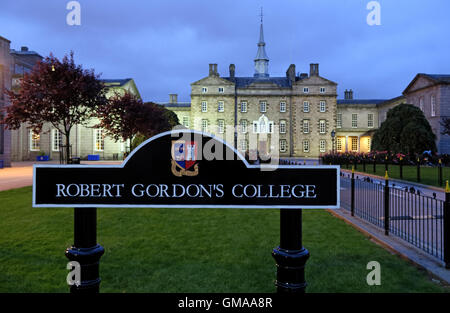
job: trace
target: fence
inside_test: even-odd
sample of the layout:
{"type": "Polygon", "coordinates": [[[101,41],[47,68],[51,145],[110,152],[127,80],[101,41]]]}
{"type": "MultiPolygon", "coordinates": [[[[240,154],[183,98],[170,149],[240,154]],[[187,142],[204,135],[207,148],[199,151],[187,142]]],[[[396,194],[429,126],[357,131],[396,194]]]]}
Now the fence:
{"type": "Polygon", "coordinates": [[[394,235],[412,244],[423,251],[444,261],[446,268],[450,268],[450,191],[447,187],[445,201],[419,194],[406,189],[400,189],[390,184],[387,178],[384,183],[376,183],[368,178],[360,179],[355,177],[354,173],[347,176],[341,173],[341,197],[342,207],[350,211],[352,216],[356,216],[384,230],[385,236],[394,235]]]}

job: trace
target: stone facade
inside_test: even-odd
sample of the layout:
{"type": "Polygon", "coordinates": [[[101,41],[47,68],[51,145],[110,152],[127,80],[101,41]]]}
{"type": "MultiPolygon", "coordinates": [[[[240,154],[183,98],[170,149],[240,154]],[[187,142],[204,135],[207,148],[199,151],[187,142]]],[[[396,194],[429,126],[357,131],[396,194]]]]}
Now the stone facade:
{"type": "Polygon", "coordinates": [[[406,102],[414,105],[420,108],[429,122],[432,129],[436,137],[436,145],[439,153],[450,154],[450,136],[442,134],[443,128],[441,124],[442,118],[450,118],[450,75],[441,75],[423,74],[419,73],[416,76],[408,86],[403,93],[406,99],[406,102]]]}
{"type": "MultiPolygon", "coordinates": [[[[11,70],[13,61],[10,55],[10,41],[7,39],[0,36],[0,115],[4,107],[10,105],[4,92],[11,89],[11,84],[12,80],[11,75],[11,70]]],[[[0,124],[0,165],[5,167],[10,166],[11,162],[11,133],[9,130],[5,129],[4,125],[0,124]]]]}

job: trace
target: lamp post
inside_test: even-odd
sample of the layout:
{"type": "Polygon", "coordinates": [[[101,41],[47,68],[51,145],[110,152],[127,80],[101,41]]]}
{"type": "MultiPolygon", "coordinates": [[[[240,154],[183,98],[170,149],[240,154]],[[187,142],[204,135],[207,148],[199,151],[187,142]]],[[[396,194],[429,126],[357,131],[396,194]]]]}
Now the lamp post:
{"type": "Polygon", "coordinates": [[[334,155],[335,149],[335,137],[336,133],[335,130],[333,130],[331,131],[332,143],[332,152],[334,155]]]}

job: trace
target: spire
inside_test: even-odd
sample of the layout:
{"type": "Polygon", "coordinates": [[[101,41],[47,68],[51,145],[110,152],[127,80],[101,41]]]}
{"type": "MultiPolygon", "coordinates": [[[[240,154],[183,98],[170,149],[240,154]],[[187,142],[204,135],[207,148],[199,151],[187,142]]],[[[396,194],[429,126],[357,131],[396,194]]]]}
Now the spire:
{"type": "Polygon", "coordinates": [[[260,19],[261,17],[260,32],[260,36],[258,44],[258,49],[257,54],[254,61],[255,61],[255,72],[254,76],[257,77],[267,77],[269,76],[268,69],[268,65],[269,59],[267,55],[265,50],[265,46],[263,30],[263,12],[261,7],[261,12],[260,19]]]}

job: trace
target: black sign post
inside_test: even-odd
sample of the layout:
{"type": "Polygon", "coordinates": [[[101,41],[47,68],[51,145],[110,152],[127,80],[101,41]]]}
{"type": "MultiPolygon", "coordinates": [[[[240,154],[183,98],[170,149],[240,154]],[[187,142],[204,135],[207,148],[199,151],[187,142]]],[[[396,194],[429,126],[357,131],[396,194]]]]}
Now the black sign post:
{"type": "Polygon", "coordinates": [[[75,207],[74,245],[66,250],[66,256],[72,261],[77,261],[81,266],[81,284],[71,286],[71,292],[98,292],[100,283],[99,270],[99,260],[105,250],[96,241],[96,208],[102,207],[185,208],[223,208],[280,209],[280,246],[274,249],[272,254],[277,264],[277,277],[276,284],[278,292],[304,292],[306,287],[304,269],[309,253],[302,245],[302,209],[314,208],[333,209],[340,207],[339,191],[340,187],[339,166],[278,165],[278,160],[272,159],[270,163],[259,165],[250,163],[236,150],[220,139],[193,130],[179,130],[160,134],[148,140],[132,152],[121,165],[84,166],[80,165],[34,165],[33,207],[75,207]]]}

